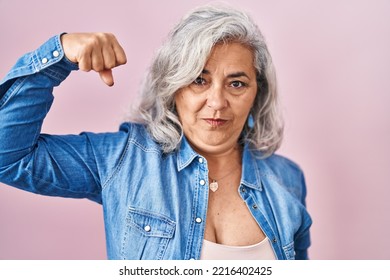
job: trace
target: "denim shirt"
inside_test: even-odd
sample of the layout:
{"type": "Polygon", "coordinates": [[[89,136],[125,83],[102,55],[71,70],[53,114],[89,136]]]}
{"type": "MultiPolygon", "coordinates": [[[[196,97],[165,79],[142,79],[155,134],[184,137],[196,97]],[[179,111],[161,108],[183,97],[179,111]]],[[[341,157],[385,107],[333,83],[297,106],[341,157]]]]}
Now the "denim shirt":
{"type": "MultiPolygon", "coordinates": [[[[184,136],[178,149],[170,153],[164,153],[159,144],[152,139],[144,125],[124,122],[116,133],[82,133],[78,135],[47,135],[40,132],[43,121],[53,101],[53,87],[58,86],[78,66],[65,58],[59,36],[54,36],[36,50],[21,57],[0,84],[0,180],[4,183],[28,191],[45,195],[89,199],[103,205],[108,259],[199,259],[204,236],[208,201],[208,165],[206,159],[195,152],[184,136]]],[[[311,219],[305,207],[306,188],[302,171],[295,163],[276,154],[261,160],[261,154],[247,144],[243,147],[242,164],[242,177],[237,191],[262,230],[270,240],[277,259],[306,259],[310,240],[309,229],[311,225],[311,219]]]]}

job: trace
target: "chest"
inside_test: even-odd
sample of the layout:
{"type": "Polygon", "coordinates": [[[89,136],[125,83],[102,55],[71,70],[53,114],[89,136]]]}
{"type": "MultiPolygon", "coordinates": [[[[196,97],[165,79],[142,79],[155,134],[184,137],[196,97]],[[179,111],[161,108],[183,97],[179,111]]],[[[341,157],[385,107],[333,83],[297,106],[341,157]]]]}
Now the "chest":
{"type": "Polygon", "coordinates": [[[266,237],[260,226],[254,218],[247,205],[239,194],[238,189],[240,178],[238,177],[231,180],[219,183],[219,187],[217,191],[209,191],[209,194],[205,235],[206,240],[222,244],[236,246],[243,246],[255,244],[261,241],[266,237]]]}
{"type": "MultiPolygon", "coordinates": [[[[109,257],[115,259],[184,259],[199,258],[202,245],[204,239],[217,243],[239,246],[243,246],[257,243],[264,239],[266,233],[270,240],[274,239],[273,231],[268,223],[269,219],[262,216],[260,208],[263,204],[253,189],[247,189],[246,193],[239,193],[240,177],[221,183],[218,190],[214,193],[208,189],[207,179],[208,173],[206,168],[196,162],[188,168],[177,171],[177,164],[146,166],[147,160],[142,169],[132,170],[125,168],[120,170],[103,192],[103,200],[108,251],[109,257]],[[254,211],[252,206],[258,202],[259,208],[254,211]]],[[[132,165],[123,164],[127,167],[132,165]]]]}

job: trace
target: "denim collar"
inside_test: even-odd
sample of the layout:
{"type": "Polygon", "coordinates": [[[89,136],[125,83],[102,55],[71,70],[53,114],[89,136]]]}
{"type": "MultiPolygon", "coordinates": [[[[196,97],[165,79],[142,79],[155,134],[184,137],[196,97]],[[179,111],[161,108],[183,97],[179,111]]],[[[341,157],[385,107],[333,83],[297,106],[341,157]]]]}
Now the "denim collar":
{"type": "MultiPolygon", "coordinates": [[[[242,159],[243,167],[242,172],[241,185],[255,189],[261,191],[262,189],[260,174],[256,160],[256,155],[259,152],[250,150],[249,143],[245,143],[243,151],[242,159]]],[[[177,164],[178,172],[185,168],[196,158],[201,156],[195,152],[189,143],[185,136],[183,136],[178,153],[177,160],[177,164]]]]}
{"type": "Polygon", "coordinates": [[[245,142],[243,151],[242,160],[243,165],[242,166],[242,172],[241,185],[244,185],[251,188],[261,191],[262,189],[261,178],[257,163],[259,155],[258,151],[254,150],[251,149],[248,142],[245,142]]]}
{"type": "Polygon", "coordinates": [[[193,149],[184,135],[183,135],[182,139],[178,153],[177,160],[177,165],[178,171],[180,171],[188,166],[196,157],[200,156],[193,149]]]}

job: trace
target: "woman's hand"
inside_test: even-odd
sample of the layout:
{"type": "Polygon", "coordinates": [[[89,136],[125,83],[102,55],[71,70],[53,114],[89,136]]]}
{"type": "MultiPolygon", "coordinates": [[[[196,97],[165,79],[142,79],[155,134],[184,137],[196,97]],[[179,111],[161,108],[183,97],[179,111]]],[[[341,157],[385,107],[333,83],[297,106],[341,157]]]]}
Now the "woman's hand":
{"type": "Polygon", "coordinates": [[[78,64],[80,70],[85,71],[93,70],[99,73],[101,78],[108,86],[112,86],[114,83],[113,77],[111,69],[127,62],[127,58],[123,49],[113,34],[107,33],[71,33],[61,35],[61,41],[66,57],[71,61],[78,64]]]}

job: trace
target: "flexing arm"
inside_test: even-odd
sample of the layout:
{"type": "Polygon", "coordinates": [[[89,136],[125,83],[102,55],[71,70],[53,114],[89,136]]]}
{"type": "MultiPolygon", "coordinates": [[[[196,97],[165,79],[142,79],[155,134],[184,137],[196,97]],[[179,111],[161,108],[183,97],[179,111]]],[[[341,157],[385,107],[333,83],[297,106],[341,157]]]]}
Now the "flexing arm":
{"type": "Polygon", "coordinates": [[[70,135],[60,136],[41,134],[41,127],[44,119],[50,108],[54,98],[52,92],[54,87],[59,85],[72,71],[80,67],[84,70],[94,70],[100,73],[103,80],[111,86],[113,82],[111,68],[127,62],[122,48],[111,34],[68,34],[53,37],[35,51],[28,53],[19,59],[17,63],[0,83],[0,181],[19,188],[40,194],[70,197],[86,197],[101,202],[101,187],[105,179],[114,168],[120,157],[121,151],[117,147],[126,141],[126,133],[120,132],[113,134],[101,134],[83,133],[79,135],[70,135]]]}

